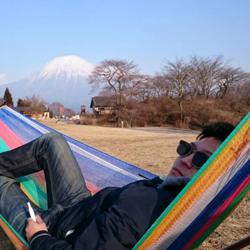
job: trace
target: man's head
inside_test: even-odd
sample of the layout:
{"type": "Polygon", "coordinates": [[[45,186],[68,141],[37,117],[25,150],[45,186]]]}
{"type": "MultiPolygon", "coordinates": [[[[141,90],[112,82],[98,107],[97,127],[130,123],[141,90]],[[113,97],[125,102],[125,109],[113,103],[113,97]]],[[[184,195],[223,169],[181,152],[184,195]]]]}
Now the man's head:
{"type": "Polygon", "coordinates": [[[230,134],[235,127],[229,123],[222,122],[218,122],[204,127],[202,131],[198,136],[196,142],[188,143],[184,141],[180,141],[180,142],[177,148],[177,152],[179,156],[175,161],[172,168],[169,173],[169,176],[179,176],[192,177],[205,162],[226,138],[230,134]]]}

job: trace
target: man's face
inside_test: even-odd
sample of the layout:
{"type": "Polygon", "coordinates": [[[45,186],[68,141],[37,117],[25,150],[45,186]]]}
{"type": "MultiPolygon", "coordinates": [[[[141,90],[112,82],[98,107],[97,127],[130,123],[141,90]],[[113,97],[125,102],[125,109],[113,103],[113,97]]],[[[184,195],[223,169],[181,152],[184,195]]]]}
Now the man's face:
{"type": "Polygon", "coordinates": [[[218,147],[220,143],[220,141],[213,137],[207,137],[200,140],[191,143],[193,149],[192,153],[186,156],[179,156],[175,161],[171,170],[170,171],[168,176],[173,176],[177,177],[181,176],[190,177],[190,178],[199,170],[193,166],[192,161],[194,155],[197,151],[205,153],[208,157],[212,155],[212,154],[218,147]]]}

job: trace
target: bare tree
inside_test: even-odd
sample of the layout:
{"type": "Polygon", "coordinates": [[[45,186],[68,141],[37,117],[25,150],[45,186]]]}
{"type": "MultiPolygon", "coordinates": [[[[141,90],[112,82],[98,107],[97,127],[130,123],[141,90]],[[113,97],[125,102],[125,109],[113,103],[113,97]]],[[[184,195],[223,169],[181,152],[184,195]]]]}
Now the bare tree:
{"type": "Polygon", "coordinates": [[[31,103],[31,107],[34,112],[39,113],[43,112],[47,109],[46,107],[46,103],[38,96],[32,95],[34,96],[28,97],[26,97],[25,100],[27,103],[31,103]]]}
{"type": "Polygon", "coordinates": [[[156,74],[152,79],[152,86],[153,92],[155,97],[168,96],[170,95],[171,89],[171,83],[166,75],[162,74],[156,74]]]}
{"type": "Polygon", "coordinates": [[[19,98],[17,102],[17,107],[22,108],[23,108],[33,114],[37,114],[42,113],[47,110],[47,107],[45,102],[37,96],[34,95],[30,97],[27,97],[24,99],[19,98]]]}
{"type": "MultiPolygon", "coordinates": [[[[250,107],[250,79],[249,80],[248,80],[243,84],[242,84],[241,88],[242,89],[237,92],[239,96],[239,92],[240,94],[240,96],[244,101],[245,99],[250,107]]],[[[250,78],[250,74],[249,73],[249,78],[250,78]]]]}
{"type": "Polygon", "coordinates": [[[207,98],[214,95],[214,93],[218,87],[218,79],[223,69],[223,64],[222,57],[210,58],[200,58],[195,56],[191,58],[190,63],[190,84],[189,86],[190,94],[195,97],[198,96],[203,96],[207,98]]]}
{"type": "Polygon", "coordinates": [[[31,107],[32,103],[30,99],[27,97],[25,98],[27,99],[23,99],[19,98],[17,102],[17,107],[31,107]]]}
{"type": "Polygon", "coordinates": [[[133,62],[129,62],[125,60],[105,60],[98,65],[97,65],[90,76],[89,81],[90,84],[96,84],[99,88],[102,84],[102,90],[110,90],[116,98],[118,115],[118,124],[121,110],[124,106],[126,101],[126,96],[130,91],[129,89],[134,87],[136,81],[137,81],[139,73],[137,66],[133,62]]]}
{"type": "Polygon", "coordinates": [[[138,71],[137,66],[132,62],[128,62],[124,60],[105,60],[95,67],[89,79],[89,83],[92,84],[96,84],[99,88],[101,84],[105,84],[102,88],[110,89],[117,98],[117,105],[122,105],[124,100],[123,98],[125,93],[130,86],[133,78],[138,75],[138,71]]]}
{"type": "Polygon", "coordinates": [[[138,74],[137,77],[134,77],[131,82],[131,86],[128,90],[127,92],[127,96],[131,97],[131,98],[136,100],[140,102],[143,101],[150,99],[153,95],[152,90],[152,79],[150,76],[146,75],[138,74]]]}
{"type": "Polygon", "coordinates": [[[180,109],[181,117],[181,123],[183,123],[183,108],[182,104],[184,100],[188,93],[188,88],[190,80],[190,75],[189,66],[182,60],[177,60],[177,61],[173,63],[169,62],[164,66],[165,77],[168,82],[169,80],[169,82],[171,86],[171,96],[177,100],[180,109]]]}
{"type": "Polygon", "coordinates": [[[243,85],[245,82],[250,80],[250,75],[244,72],[239,68],[227,67],[228,68],[223,68],[220,72],[218,76],[218,83],[217,87],[216,96],[218,98],[224,98],[228,91],[230,87],[235,87],[238,85],[243,85]]]}

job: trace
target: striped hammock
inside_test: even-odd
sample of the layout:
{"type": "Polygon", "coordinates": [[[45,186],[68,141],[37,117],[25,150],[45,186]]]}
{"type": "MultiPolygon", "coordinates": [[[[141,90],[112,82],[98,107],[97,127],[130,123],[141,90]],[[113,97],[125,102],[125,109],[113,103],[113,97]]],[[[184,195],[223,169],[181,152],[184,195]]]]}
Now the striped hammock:
{"type": "Polygon", "coordinates": [[[250,189],[250,112],[241,122],[226,140],[221,145],[175,199],[155,222],[133,249],[166,249],[170,250],[191,249],[197,248],[204,240],[232,211],[250,189]]]}
{"type": "MultiPolygon", "coordinates": [[[[229,137],[219,148],[185,188],[163,213],[146,233],[133,249],[192,249],[198,246],[219,224],[232,210],[240,201],[249,189],[250,167],[249,157],[250,153],[250,114],[248,114],[237,127],[229,137]]],[[[86,180],[88,188],[94,193],[103,188],[109,186],[122,186],[137,180],[153,178],[155,175],[130,164],[126,163],[87,145],[79,142],[69,137],[64,136],[68,142],[78,162],[86,180]]],[[[6,151],[15,148],[32,140],[47,132],[53,130],[22,115],[5,106],[0,108],[0,152],[6,151]]],[[[36,203],[43,208],[47,208],[46,190],[43,172],[38,173],[20,178],[24,192],[36,203]]],[[[4,230],[17,249],[23,250],[28,249],[28,244],[0,214],[0,225],[4,230]]]]}

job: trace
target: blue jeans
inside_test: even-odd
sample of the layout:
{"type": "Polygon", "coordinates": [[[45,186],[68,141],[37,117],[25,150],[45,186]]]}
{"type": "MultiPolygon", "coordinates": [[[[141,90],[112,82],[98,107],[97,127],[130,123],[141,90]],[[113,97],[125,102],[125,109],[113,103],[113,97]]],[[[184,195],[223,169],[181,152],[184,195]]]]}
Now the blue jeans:
{"type": "Polygon", "coordinates": [[[30,201],[20,188],[17,178],[26,175],[42,170],[44,170],[47,188],[48,204],[48,210],[43,210],[34,204],[32,204],[36,214],[39,214],[44,220],[48,227],[53,224],[53,220],[55,220],[58,213],[91,195],[86,185],[77,162],[70,148],[64,138],[59,134],[53,132],[44,135],[16,149],[6,152],[0,154],[0,213],[14,228],[22,237],[25,237],[25,231],[26,221],[29,216],[27,202],[30,201]]]}

